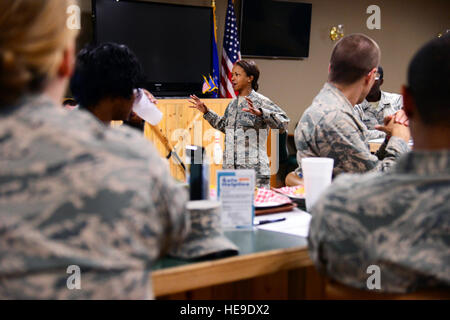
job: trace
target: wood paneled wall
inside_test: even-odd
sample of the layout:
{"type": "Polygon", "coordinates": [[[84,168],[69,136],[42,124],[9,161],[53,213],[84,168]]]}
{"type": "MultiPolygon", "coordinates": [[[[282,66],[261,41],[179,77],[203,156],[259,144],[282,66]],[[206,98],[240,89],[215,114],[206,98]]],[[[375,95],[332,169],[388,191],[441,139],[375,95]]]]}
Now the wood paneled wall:
{"type": "MultiPolygon", "coordinates": [[[[152,128],[150,124],[146,123],[144,133],[146,137],[153,143],[162,157],[166,157],[169,152],[164,144],[153,130],[158,130],[168,141],[172,145],[184,163],[186,161],[185,150],[186,146],[191,144],[204,146],[210,159],[213,159],[213,150],[215,139],[214,140],[216,130],[203,118],[203,114],[197,110],[189,107],[191,105],[187,99],[162,99],[158,101],[158,107],[164,115],[163,119],[157,126],[152,128]]],[[[202,99],[207,107],[222,116],[231,99],[202,99]]],[[[175,179],[185,181],[185,175],[182,169],[172,157],[169,159],[170,171],[175,179]]],[[[216,171],[221,169],[222,165],[211,164],[210,169],[210,178],[211,184],[216,184],[216,171]]],[[[224,149],[224,134],[220,133],[220,141],[223,152],[224,149]]]]}
{"type": "MultiPolygon", "coordinates": [[[[157,106],[164,115],[160,123],[156,126],[152,126],[146,121],[144,131],[145,137],[153,143],[160,155],[164,158],[168,157],[169,151],[165,144],[160,137],[164,137],[175,150],[187,167],[185,150],[187,145],[196,145],[203,146],[206,150],[208,156],[211,160],[210,171],[210,183],[216,186],[216,171],[222,169],[222,164],[215,164],[212,162],[216,130],[207,121],[203,119],[203,114],[195,109],[189,108],[190,104],[188,99],[159,99],[157,106]],[[156,129],[160,134],[156,134],[156,129]]],[[[223,115],[231,99],[202,99],[209,109],[214,110],[218,115],[223,115]]],[[[169,160],[170,171],[173,177],[180,181],[186,181],[186,176],[184,171],[175,159],[172,156],[169,160]]],[[[277,136],[273,135],[269,132],[267,146],[267,151],[272,164],[275,160],[275,154],[271,158],[271,149],[278,146],[277,136]]],[[[224,134],[220,132],[220,145],[224,153],[224,134]]],[[[276,172],[273,172],[271,179],[271,185],[276,187],[276,172]]],[[[112,121],[111,126],[122,126],[122,121],[112,121]]]]}

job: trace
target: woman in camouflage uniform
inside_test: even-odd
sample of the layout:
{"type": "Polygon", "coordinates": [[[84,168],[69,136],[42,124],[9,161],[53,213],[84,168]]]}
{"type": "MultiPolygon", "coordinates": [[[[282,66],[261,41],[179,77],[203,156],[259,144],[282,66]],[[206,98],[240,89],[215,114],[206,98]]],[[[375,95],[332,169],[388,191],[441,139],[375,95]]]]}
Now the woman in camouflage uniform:
{"type": "Polygon", "coordinates": [[[225,150],[223,158],[223,169],[256,169],[256,186],[270,188],[270,175],[269,162],[266,150],[268,128],[277,129],[282,133],[287,130],[289,119],[285,112],[268,98],[256,92],[258,89],[259,69],[253,61],[239,60],[232,69],[232,79],[233,89],[238,92],[238,96],[231,101],[227,107],[223,116],[218,115],[207,107],[197,96],[191,95],[193,107],[204,113],[204,118],[216,129],[225,133],[225,150]]]}

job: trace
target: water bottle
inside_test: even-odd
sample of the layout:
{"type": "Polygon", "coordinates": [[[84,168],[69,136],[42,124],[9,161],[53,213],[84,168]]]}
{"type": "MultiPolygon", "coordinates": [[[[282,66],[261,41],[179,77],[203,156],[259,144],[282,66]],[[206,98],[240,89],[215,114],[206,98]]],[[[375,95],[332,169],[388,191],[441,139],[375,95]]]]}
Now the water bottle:
{"type": "Polygon", "coordinates": [[[189,180],[190,192],[190,200],[205,200],[209,199],[209,161],[205,154],[205,150],[203,147],[195,146],[187,146],[186,149],[187,156],[190,160],[189,180]]]}
{"type": "Polygon", "coordinates": [[[220,143],[220,133],[221,132],[217,131],[215,133],[215,142],[213,151],[213,155],[214,163],[217,165],[221,164],[223,159],[223,152],[220,143]]]}

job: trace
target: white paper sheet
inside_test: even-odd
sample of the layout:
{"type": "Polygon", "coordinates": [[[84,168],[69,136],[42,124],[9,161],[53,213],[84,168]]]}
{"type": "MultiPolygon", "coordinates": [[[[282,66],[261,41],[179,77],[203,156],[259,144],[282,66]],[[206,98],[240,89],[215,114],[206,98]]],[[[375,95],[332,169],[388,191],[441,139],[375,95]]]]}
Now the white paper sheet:
{"type": "Polygon", "coordinates": [[[222,204],[222,228],[247,227],[252,227],[254,194],[255,186],[255,172],[252,168],[251,170],[221,170],[217,171],[218,191],[217,190],[218,198],[222,204]]]}
{"type": "Polygon", "coordinates": [[[280,222],[276,222],[264,224],[256,227],[260,229],[271,231],[286,233],[294,235],[303,237],[307,237],[309,232],[309,227],[311,218],[310,214],[304,211],[295,208],[293,211],[282,213],[263,215],[255,217],[254,222],[256,224],[262,220],[269,220],[282,218],[286,218],[286,220],[280,222]]]}

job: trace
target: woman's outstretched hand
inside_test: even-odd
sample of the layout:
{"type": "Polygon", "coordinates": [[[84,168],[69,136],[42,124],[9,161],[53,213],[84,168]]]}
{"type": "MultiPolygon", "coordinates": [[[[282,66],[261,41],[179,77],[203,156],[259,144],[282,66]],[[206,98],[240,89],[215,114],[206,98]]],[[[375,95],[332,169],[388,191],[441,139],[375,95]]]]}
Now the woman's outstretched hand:
{"type": "Polygon", "coordinates": [[[244,98],[246,99],[248,106],[248,108],[243,108],[242,111],[248,112],[257,116],[261,116],[262,114],[262,112],[258,109],[254,107],[253,103],[250,98],[246,97],[244,98]]]}
{"type": "Polygon", "coordinates": [[[207,111],[208,113],[208,109],[204,103],[195,95],[190,95],[190,98],[193,99],[188,101],[194,105],[188,107],[192,108],[195,108],[201,112],[205,114],[207,111]]]}

